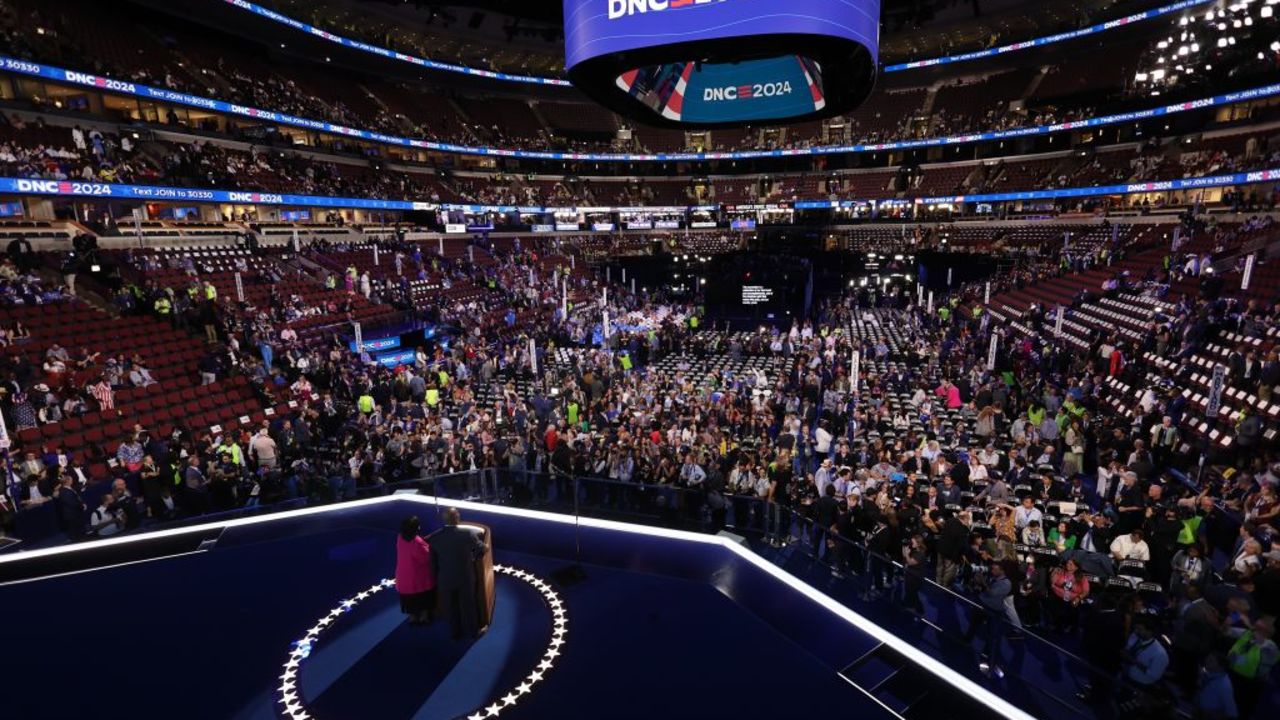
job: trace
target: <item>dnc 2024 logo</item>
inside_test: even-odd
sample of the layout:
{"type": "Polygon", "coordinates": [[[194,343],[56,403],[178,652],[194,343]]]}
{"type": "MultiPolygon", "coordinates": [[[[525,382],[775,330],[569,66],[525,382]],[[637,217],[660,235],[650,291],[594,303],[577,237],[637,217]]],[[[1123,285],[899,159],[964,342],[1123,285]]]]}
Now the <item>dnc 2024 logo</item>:
{"type": "Polygon", "coordinates": [[[640,14],[661,12],[671,10],[721,3],[728,0],[607,0],[609,21],[640,14]]]}
{"type": "Polygon", "coordinates": [[[759,83],[725,87],[704,89],[703,102],[712,102],[733,101],[787,96],[792,94],[792,87],[789,81],[759,83]]]}

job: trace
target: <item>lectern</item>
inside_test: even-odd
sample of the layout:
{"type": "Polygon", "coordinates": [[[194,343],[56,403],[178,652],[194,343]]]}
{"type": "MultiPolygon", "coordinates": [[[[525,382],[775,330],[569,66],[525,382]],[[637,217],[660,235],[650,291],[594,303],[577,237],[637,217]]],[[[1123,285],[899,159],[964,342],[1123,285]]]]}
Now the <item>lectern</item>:
{"type": "Polygon", "coordinates": [[[477,534],[483,542],[486,549],[482,556],[475,560],[475,577],[476,585],[475,596],[477,605],[476,609],[478,620],[477,627],[483,632],[491,624],[496,600],[495,578],[491,529],[485,525],[465,522],[459,524],[459,528],[468,530],[477,534]]]}

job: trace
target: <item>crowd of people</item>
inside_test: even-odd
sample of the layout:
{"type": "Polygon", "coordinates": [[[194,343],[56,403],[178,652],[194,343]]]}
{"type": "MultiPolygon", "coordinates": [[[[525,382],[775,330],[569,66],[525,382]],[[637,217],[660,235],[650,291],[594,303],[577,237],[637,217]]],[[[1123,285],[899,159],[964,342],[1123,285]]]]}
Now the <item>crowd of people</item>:
{"type": "MultiPolygon", "coordinates": [[[[1144,352],[1185,358],[1227,330],[1263,337],[1280,321],[1275,309],[1219,297],[1184,297],[1137,342],[1098,330],[1083,352],[1052,342],[1049,317],[1029,319],[1033,335],[1020,337],[971,309],[977,288],[963,288],[930,312],[896,292],[872,301],[860,292],[820,297],[810,317],[746,337],[710,330],[695,305],[660,290],[636,292],[574,266],[573,247],[478,246],[486,262],[451,261],[414,242],[383,240],[377,298],[363,287],[371,269],[355,259],[361,247],[319,242],[307,251],[317,264],[350,268],[313,279],[348,299],[397,300],[395,289],[410,278],[439,278],[484,289],[486,299],[431,303],[418,309],[425,322],[458,329],[419,349],[410,363],[386,368],[329,334],[324,342],[301,340],[290,325],[313,310],[299,297],[271,291],[259,305],[217,296],[191,265],[192,288],[126,287],[121,310],[169,319],[189,297],[189,328],[211,342],[201,375],[246,374],[265,403],[297,402],[289,415],[224,433],[181,427],[163,438],[144,426],[131,430],[112,455],[119,475],[96,509],[73,512],[91,450],[50,445],[19,462],[15,509],[57,503],[73,536],[99,536],[171,519],[295,497],[336,500],[449,478],[449,491],[556,507],[577,497],[595,508],[711,530],[728,527],[779,546],[804,542],[839,574],[855,574],[919,612],[922,582],[972,596],[999,617],[973,619],[989,669],[999,672],[1004,644],[1025,630],[1057,634],[1127,681],[1121,698],[1152,716],[1180,693],[1188,703],[1210,702],[1197,672],[1228,678],[1239,717],[1249,717],[1276,659],[1269,618],[1275,614],[1277,482],[1271,447],[1258,436],[1223,455],[1184,429],[1185,399],[1167,386],[1150,385],[1144,352]],[[1155,667],[1126,660],[1154,634],[1166,634],[1174,684],[1160,683],[1155,667]],[[1106,401],[1108,376],[1150,389],[1127,413],[1117,413],[1106,401]],[[1132,620],[1132,636],[1099,626],[1112,610],[1132,620]],[[864,360],[855,386],[849,359],[856,349],[864,360]],[[987,351],[993,332],[1003,349],[989,365],[987,351]],[[1214,471],[1196,470],[1201,453],[1214,471]]],[[[112,359],[50,346],[44,362],[71,378],[82,365],[94,380],[52,386],[19,355],[5,369],[11,429],[57,422],[57,414],[110,406],[113,388],[153,383],[142,358],[112,359]]],[[[1280,378],[1274,351],[1264,358],[1241,353],[1239,378],[1261,393],[1280,378]]],[[[1264,232],[1270,220],[1256,218],[1246,232],[1264,232]]],[[[1187,232],[1219,232],[1192,219],[1187,232]]],[[[1046,258],[1056,274],[1077,268],[1046,258]]],[[[1034,283],[1034,274],[998,283],[1034,283]]]]}

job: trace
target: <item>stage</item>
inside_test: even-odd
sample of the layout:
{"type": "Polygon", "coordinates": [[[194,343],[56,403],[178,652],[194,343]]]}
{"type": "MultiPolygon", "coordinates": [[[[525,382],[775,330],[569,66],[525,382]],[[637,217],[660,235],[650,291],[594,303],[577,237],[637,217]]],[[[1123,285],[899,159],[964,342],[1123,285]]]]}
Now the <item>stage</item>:
{"type": "Polygon", "coordinates": [[[402,515],[419,514],[426,530],[439,526],[436,506],[419,497],[386,499],[250,521],[159,539],[132,541],[105,548],[121,555],[115,564],[94,556],[95,568],[59,568],[64,574],[49,577],[39,569],[68,556],[6,556],[0,563],[0,596],[11,610],[9,636],[19,667],[6,709],[21,718],[67,717],[78,714],[192,718],[449,718],[470,716],[527,718],[782,717],[825,710],[868,717],[895,717],[882,701],[840,675],[842,669],[882,648],[882,641],[807,598],[779,587],[770,572],[742,562],[718,537],[664,537],[637,526],[581,528],[564,522],[462,509],[464,517],[493,527],[499,576],[494,623],[479,641],[451,641],[446,622],[411,627],[400,613],[394,589],[379,586],[393,572],[395,530],[402,515]],[[584,578],[557,584],[554,574],[577,556],[582,547],[584,578]],[[297,643],[324,622],[313,642],[297,643]]]}

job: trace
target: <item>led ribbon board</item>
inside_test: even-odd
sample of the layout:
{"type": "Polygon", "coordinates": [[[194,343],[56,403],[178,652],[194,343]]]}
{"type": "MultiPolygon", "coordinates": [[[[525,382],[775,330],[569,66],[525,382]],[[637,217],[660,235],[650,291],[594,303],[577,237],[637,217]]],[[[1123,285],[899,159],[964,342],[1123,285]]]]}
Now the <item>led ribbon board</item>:
{"type": "MultiPolygon", "coordinates": [[[[594,207],[590,208],[552,207],[539,208],[490,205],[457,205],[410,201],[262,193],[242,191],[216,190],[0,177],[0,195],[20,195],[89,197],[109,199],[254,205],[396,210],[461,210],[465,212],[532,213],[579,212],[588,211],[609,213],[635,211],[639,208],[594,207]]],[[[1276,182],[1280,180],[1280,169],[1265,169],[1245,172],[1167,180],[1113,185],[900,199],[854,199],[793,202],[789,206],[798,210],[845,208],[863,205],[953,204],[1064,199],[1193,190],[1276,182]]],[[[722,208],[718,205],[682,207],[681,212],[714,212],[722,208]]],[[[716,221],[693,221],[689,224],[692,228],[717,227],[716,221]]],[[[566,224],[565,231],[580,231],[579,223],[566,224]]],[[[768,206],[737,205],[728,207],[743,210],[768,206]]],[[[661,220],[654,227],[663,228],[661,220]]],[[[651,212],[666,208],[646,209],[651,212]]]]}
{"type": "Polygon", "coordinates": [[[1089,36],[1209,3],[1214,0],[1181,0],[1172,4],[1141,12],[1113,20],[1065,32],[957,55],[945,56],[888,65],[883,68],[883,72],[888,73],[987,58],[1012,52],[1034,48],[1089,36]]]}
{"type": "Polygon", "coordinates": [[[568,82],[562,79],[498,72],[418,57],[335,34],[246,0],[223,0],[230,5],[321,39],[349,48],[412,64],[425,68],[502,81],[545,85],[568,86],[568,82]]]}
{"type": "Polygon", "coordinates": [[[1263,99],[1280,95],[1279,83],[1189,101],[1047,125],[1017,127],[956,135],[884,142],[802,148],[716,152],[634,153],[575,153],[461,145],[420,138],[406,138],[369,130],[358,129],[270,110],[245,106],[218,100],[4,56],[0,56],[0,72],[7,72],[93,88],[101,91],[228,114],[257,121],[340,135],[388,145],[449,153],[542,160],[581,160],[611,162],[654,162],[728,160],[829,155],[904,150],[1045,135],[1074,130],[1133,122],[1211,107],[1217,107],[1263,99]]]}
{"type": "Polygon", "coordinates": [[[854,108],[868,95],[874,83],[878,46],[880,0],[564,0],[566,67],[573,83],[589,96],[616,111],[651,124],[685,127],[713,127],[756,121],[791,121],[836,115],[854,108]]]}

